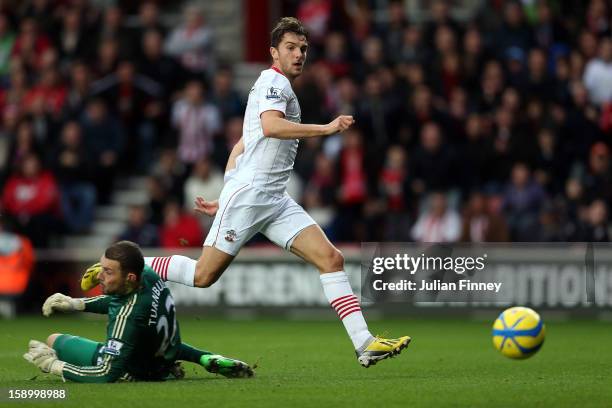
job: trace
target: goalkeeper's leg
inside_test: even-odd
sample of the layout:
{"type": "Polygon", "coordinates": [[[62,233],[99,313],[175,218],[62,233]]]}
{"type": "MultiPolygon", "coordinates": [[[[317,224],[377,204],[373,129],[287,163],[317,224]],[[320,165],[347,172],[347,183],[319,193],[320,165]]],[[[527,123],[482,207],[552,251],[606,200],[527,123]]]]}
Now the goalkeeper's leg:
{"type": "Polygon", "coordinates": [[[49,336],[46,343],[56,351],[59,360],[78,366],[89,366],[96,365],[98,358],[100,349],[103,344],[86,338],[64,334],[60,334],[56,333],[49,336]]]}
{"type": "Polygon", "coordinates": [[[181,343],[179,347],[179,351],[177,357],[178,360],[188,361],[197,364],[201,364],[201,357],[208,355],[212,355],[213,353],[203,350],[198,349],[189,345],[185,343],[181,343]]]}
{"type": "Polygon", "coordinates": [[[241,361],[229,358],[203,350],[198,349],[185,343],[181,343],[177,359],[187,361],[201,365],[209,372],[213,373],[217,373],[229,378],[250,377],[253,375],[253,370],[249,365],[241,361]]]}

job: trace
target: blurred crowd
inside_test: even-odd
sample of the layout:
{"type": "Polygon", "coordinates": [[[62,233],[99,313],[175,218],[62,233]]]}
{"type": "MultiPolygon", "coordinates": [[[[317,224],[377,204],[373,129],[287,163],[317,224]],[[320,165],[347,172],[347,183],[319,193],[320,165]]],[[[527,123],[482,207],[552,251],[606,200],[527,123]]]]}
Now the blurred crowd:
{"type": "MultiPolygon", "coordinates": [[[[326,123],[339,114],[354,114],[357,125],[342,135],[301,141],[289,190],[333,239],[342,242],[397,240],[427,242],[536,241],[608,241],[612,195],[611,143],[612,123],[612,9],[607,1],[486,1],[466,23],[455,20],[446,1],[428,1],[430,18],[420,24],[407,13],[403,1],[389,1],[382,11],[365,1],[305,0],[284,2],[284,14],[298,16],[310,31],[310,49],[305,71],[293,85],[301,105],[303,123],[326,123]]],[[[128,175],[146,176],[150,202],[130,208],[128,224],[120,237],[148,246],[200,246],[211,220],[196,218],[191,210],[196,196],[216,199],[223,185],[223,172],[229,152],[241,136],[245,97],[234,88],[232,68],[216,58],[214,36],[199,8],[187,7],[177,26],[162,25],[157,2],[141,1],[136,24],[128,25],[121,7],[96,8],[89,0],[0,2],[0,164],[2,193],[1,214],[14,230],[29,236],[37,247],[48,246],[51,234],[90,233],[95,206],[109,204],[118,181],[128,175]]]]}
{"type": "MultiPolygon", "coordinates": [[[[159,4],[151,1],[140,2],[136,24],[129,25],[120,6],[97,7],[87,0],[60,1],[50,0],[0,1],[0,164],[2,195],[2,216],[13,229],[30,237],[38,248],[48,246],[53,234],[90,233],[96,205],[110,204],[117,180],[130,175],[153,175],[162,195],[157,202],[161,207],[146,216],[160,226],[171,218],[172,203],[183,202],[183,184],[192,176],[197,178],[202,167],[227,154],[227,147],[221,141],[228,119],[242,115],[243,101],[231,87],[232,74],[229,67],[216,67],[212,35],[199,8],[186,7],[182,20],[173,28],[161,24],[159,4]],[[165,168],[169,159],[177,169],[165,168]]],[[[154,244],[159,243],[157,230],[154,244]]]]}

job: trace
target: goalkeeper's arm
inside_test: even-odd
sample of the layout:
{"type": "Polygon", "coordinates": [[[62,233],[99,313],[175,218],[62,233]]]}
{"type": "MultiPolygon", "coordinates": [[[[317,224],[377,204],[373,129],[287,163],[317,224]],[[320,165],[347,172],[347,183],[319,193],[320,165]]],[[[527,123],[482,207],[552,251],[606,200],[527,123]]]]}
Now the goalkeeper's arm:
{"type": "Polygon", "coordinates": [[[60,293],[56,293],[47,298],[43,305],[42,310],[43,315],[47,317],[57,311],[66,312],[85,311],[94,313],[107,314],[110,301],[110,297],[102,295],[90,298],[73,298],[60,293]]]}
{"type": "Polygon", "coordinates": [[[106,295],[102,295],[89,298],[83,298],[84,303],[85,307],[84,311],[93,313],[102,314],[108,314],[109,306],[111,297],[106,295]]]}

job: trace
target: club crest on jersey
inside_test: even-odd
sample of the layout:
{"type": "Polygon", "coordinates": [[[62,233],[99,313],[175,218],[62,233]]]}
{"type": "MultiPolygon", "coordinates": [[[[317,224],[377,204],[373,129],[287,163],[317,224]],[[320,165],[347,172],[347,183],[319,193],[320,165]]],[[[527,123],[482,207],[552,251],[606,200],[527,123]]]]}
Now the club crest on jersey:
{"type": "Polygon", "coordinates": [[[268,88],[266,95],[266,99],[270,100],[271,99],[280,99],[280,95],[282,90],[278,88],[277,88],[272,87],[268,88]]]}
{"type": "Polygon", "coordinates": [[[235,230],[231,229],[227,231],[225,236],[225,240],[229,242],[233,242],[236,240],[237,236],[235,230]]]}

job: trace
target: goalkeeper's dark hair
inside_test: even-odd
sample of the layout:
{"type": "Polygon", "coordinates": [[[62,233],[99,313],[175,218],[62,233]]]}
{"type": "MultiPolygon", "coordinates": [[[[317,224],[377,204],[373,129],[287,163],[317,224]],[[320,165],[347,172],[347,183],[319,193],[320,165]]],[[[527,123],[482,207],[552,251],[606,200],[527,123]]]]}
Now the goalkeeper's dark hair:
{"type": "Polygon", "coordinates": [[[301,22],[301,21],[294,17],[284,17],[279,20],[274,28],[271,33],[271,47],[277,48],[281,41],[285,33],[294,33],[298,35],[304,35],[308,41],[309,36],[308,32],[301,22]]]}
{"type": "Polygon", "coordinates": [[[142,273],[145,263],[140,247],[135,242],[124,240],[115,243],[106,249],[104,256],[108,259],[117,261],[120,265],[123,274],[132,273],[136,274],[139,279],[142,273]]]}

